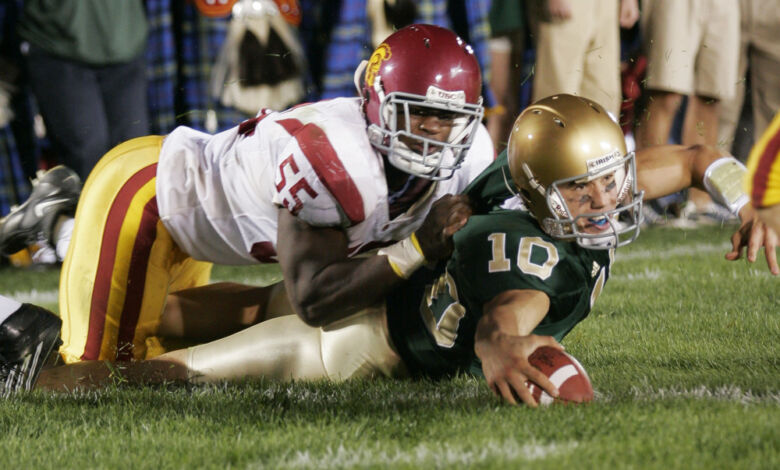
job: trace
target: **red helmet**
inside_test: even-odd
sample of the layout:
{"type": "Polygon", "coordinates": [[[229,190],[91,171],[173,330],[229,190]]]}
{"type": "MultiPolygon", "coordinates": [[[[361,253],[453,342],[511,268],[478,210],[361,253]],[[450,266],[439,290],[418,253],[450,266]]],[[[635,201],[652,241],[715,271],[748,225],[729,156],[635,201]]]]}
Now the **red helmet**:
{"type": "Polygon", "coordinates": [[[389,36],[373,53],[369,61],[362,64],[355,73],[356,84],[363,100],[364,111],[369,122],[368,133],[372,145],[385,154],[393,165],[411,174],[432,179],[447,179],[459,167],[470,145],[483,114],[481,91],[481,72],[472,48],[450,30],[433,25],[415,24],[406,27],[389,36]],[[409,126],[409,106],[451,113],[455,116],[452,129],[446,143],[411,133],[409,126]],[[420,142],[421,151],[416,151],[400,141],[399,136],[420,142]],[[405,128],[398,129],[399,113],[404,113],[405,128]],[[361,74],[364,81],[360,85],[361,74]]]}

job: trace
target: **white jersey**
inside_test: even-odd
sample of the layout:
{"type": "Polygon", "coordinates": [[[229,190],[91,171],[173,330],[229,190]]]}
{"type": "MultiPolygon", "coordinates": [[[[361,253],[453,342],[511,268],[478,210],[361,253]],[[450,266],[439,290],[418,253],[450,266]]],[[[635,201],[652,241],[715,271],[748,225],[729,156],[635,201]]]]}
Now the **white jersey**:
{"type": "MultiPolygon", "coordinates": [[[[283,206],[310,225],[343,228],[348,235],[350,256],[378,244],[404,239],[420,226],[434,201],[445,194],[461,192],[495,157],[494,149],[486,129],[480,125],[472,146],[460,169],[449,179],[433,183],[429,191],[404,213],[390,221],[383,157],[370,145],[366,132],[366,124],[357,98],[340,98],[299,106],[283,112],[261,112],[257,117],[219,134],[210,135],[185,127],[178,127],[164,139],[157,171],[157,200],[161,220],[181,249],[196,259],[222,264],[246,264],[275,261],[277,232],[277,212],[283,206]]],[[[443,162],[450,163],[453,156],[447,151],[443,162]]]]}

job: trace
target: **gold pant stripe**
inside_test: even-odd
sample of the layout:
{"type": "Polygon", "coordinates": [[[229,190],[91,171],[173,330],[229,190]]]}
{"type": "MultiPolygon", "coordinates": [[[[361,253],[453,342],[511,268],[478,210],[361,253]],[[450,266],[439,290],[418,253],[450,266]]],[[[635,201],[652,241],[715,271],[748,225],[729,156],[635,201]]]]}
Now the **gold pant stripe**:
{"type": "Polygon", "coordinates": [[[210,264],[194,262],[178,249],[156,214],[156,165],[162,140],[161,136],[152,136],[131,140],[117,147],[104,156],[92,172],[85,185],[77,212],[72,241],[63,266],[60,287],[60,311],[63,318],[63,346],[60,351],[67,362],[89,359],[137,359],[145,357],[145,339],[154,333],[164,306],[168,290],[177,285],[187,287],[208,281],[210,264]]]}

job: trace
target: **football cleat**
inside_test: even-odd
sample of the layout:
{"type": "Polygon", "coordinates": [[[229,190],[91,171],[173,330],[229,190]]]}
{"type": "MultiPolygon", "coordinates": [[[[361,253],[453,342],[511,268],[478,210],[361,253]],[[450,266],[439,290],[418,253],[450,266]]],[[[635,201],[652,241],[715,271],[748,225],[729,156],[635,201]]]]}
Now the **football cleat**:
{"type": "Polygon", "coordinates": [[[16,391],[32,389],[43,367],[52,353],[62,342],[59,335],[62,322],[58,316],[41,307],[26,303],[0,325],[0,385],[3,395],[7,396],[16,391]]]}
{"type": "Polygon", "coordinates": [[[9,214],[0,220],[0,253],[7,256],[17,252],[41,240],[45,240],[53,244],[53,229],[59,215],[74,216],[81,188],[81,181],[77,174],[67,167],[61,165],[44,172],[39,170],[37,178],[32,181],[32,191],[29,198],[22,205],[12,208],[9,214]]]}

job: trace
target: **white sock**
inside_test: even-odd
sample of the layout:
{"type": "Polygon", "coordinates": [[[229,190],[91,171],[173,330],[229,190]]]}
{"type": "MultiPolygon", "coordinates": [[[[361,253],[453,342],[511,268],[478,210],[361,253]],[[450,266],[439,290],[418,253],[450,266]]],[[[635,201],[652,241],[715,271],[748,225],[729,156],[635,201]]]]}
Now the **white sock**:
{"type": "Polygon", "coordinates": [[[8,317],[19,309],[23,305],[15,300],[0,295],[0,324],[2,324],[8,317]]]}
{"type": "Polygon", "coordinates": [[[64,260],[66,254],[71,240],[75,219],[72,217],[60,216],[55,226],[54,233],[56,256],[60,261],[64,260]]]}

